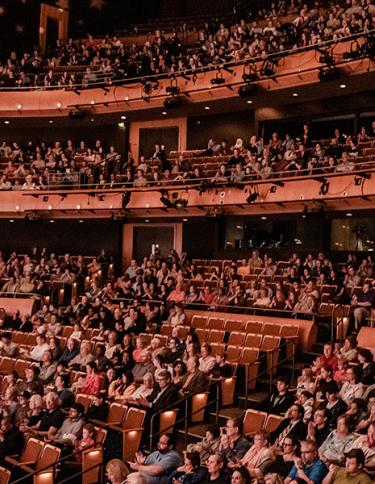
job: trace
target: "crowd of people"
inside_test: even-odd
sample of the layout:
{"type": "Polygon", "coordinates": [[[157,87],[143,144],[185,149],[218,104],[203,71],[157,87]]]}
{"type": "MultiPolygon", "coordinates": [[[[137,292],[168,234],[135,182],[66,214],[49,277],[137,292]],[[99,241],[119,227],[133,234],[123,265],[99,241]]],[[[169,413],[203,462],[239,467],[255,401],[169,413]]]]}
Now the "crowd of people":
{"type": "Polygon", "coordinates": [[[152,40],[148,40],[142,45],[127,45],[120,38],[107,36],[103,39],[96,39],[92,36],[80,41],[57,42],[56,46],[49,48],[47,56],[43,56],[38,49],[19,56],[14,51],[0,69],[0,86],[9,87],[54,86],[72,88],[77,85],[83,88],[88,87],[98,81],[105,82],[122,79],[167,73],[194,71],[205,66],[222,64],[226,62],[265,56],[302,46],[316,45],[323,41],[336,39],[372,29],[375,10],[370,0],[354,0],[332,4],[323,9],[322,2],[288,2],[280,0],[269,9],[262,9],[259,13],[227,25],[216,21],[208,22],[198,33],[198,42],[194,45],[186,45],[178,32],[166,34],[158,30],[152,40]],[[69,72],[69,66],[84,66],[81,72],[69,72]],[[293,21],[282,21],[288,13],[294,17],[293,21]],[[261,20],[267,18],[266,26],[261,20]]]}
{"type": "Polygon", "coordinates": [[[66,188],[89,185],[98,189],[102,188],[106,189],[123,187],[136,188],[151,186],[166,186],[186,184],[199,185],[205,189],[219,185],[224,186],[236,186],[251,179],[265,179],[289,173],[316,174],[351,171],[362,167],[365,159],[361,155],[361,143],[371,140],[375,137],[375,121],[368,130],[364,125],[356,135],[346,135],[336,128],[328,144],[313,141],[309,126],[305,124],[300,134],[294,138],[287,134],[282,138],[276,131],[266,140],[252,135],[248,144],[240,137],[230,145],[227,140],[210,139],[206,148],[189,154],[180,154],[177,158],[169,157],[163,145],[156,144],[152,152],[146,156],[142,154],[136,166],[130,150],[127,154],[121,153],[113,146],[105,147],[103,141],[98,139],[92,147],[83,140],[76,146],[70,139],[65,143],[58,141],[51,143],[29,141],[25,146],[15,142],[10,143],[3,141],[0,147],[0,155],[4,167],[0,174],[0,190],[43,190],[58,185],[66,188]],[[210,167],[204,164],[207,160],[211,160],[210,167]]]}
{"type": "MultiPolygon", "coordinates": [[[[23,379],[13,371],[3,377],[0,386],[1,399],[0,460],[19,452],[26,437],[33,436],[59,446],[66,452],[90,447],[94,444],[96,431],[92,421],[105,421],[111,401],[145,410],[144,435],[149,438],[151,416],[182,398],[205,390],[210,381],[231,376],[233,369],[224,351],[214,354],[211,345],[200,341],[193,329],[189,327],[182,303],[188,303],[184,288],[185,279],[203,276],[203,272],[172,250],[166,259],[156,254],[138,264],[134,259],[117,281],[108,276],[110,258],[102,251],[87,273],[91,279],[90,289],[84,287],[68,306],[43,305],[32,315],[6,314],[1,321],[0,355],[30,361],[23,379]],[[35,335],[35,344],[28,347],[13,341],[14,330],[35,335]],[[156,336],[162,324],[171,326],[171,335],[166,341],[156,336]],[[87,410],[75,400],[78,394],[90,395],[92,402],[87,410]],[[60,338],[67,325],[72,329],[64,347],[60,338]],[[143,333],[153,333],[149,342],[143,333]],[[98,279],[99,270],[107,275],[98,279]],[[77,377],[72,379],[72,372],[78,371],[77,377]]],[[[254,434],[245,434],[243,415],[229,418],[224,429],[209,425],[203,440],[187,446],[182,457],[173,447],[175,434],[164,433],[159,436],[156,450],[148,455],[140,449],[132,462],[125,463],[118,459],[111,460],[107,467],[108,479],[114,484],[129,482],[208,483],[312,483],[317,484],[370,483],[375,469],[375,358],[370,350],[359,347],[353,332],[343,343],[326,343],[322,354],[304,368],[294,385],[284,376],[276,377],[276,386],[261,405],[263,412],[284,417],[270,435],[258,429],[254,434]]],[[[303,291],[316,292],[315,280],[335,284],[341,279],[344,288],[356,287],[373,276],[373,264],[369,258],[358,263],[353,255],[340,267],[341,276],[324,253],[314,258],[309,254],[304,261],[294,254],[283,270],[293,287],[303,286],[303,291]]],[[[79,274],[79,260],[67,255],[61,258],[35,248],[29,255],[1,257],[2,276],[40,277],[41,272],[79,274]]],[[[261,258],[255,250],[250,258],[242,264],[232,264],[211,272],[223,289],[230,288],[255,269],[263,270],[267,289],[260,289],[260,296],[268,297],[267,279],[277,266],[270,257],[261,258]]],[[[353,310],[369,310],[359,295],[353,310]]],[[[370,304],[373,308],[375,299],[371,288],[370,304]]]]}

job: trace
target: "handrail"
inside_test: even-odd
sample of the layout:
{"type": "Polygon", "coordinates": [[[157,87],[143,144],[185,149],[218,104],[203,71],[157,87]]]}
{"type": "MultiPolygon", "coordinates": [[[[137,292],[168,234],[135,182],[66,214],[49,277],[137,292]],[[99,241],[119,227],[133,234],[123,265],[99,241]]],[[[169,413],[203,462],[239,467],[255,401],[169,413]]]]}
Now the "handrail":
{"type": "MultiPolygon", "coordinates": [[[[107,82],[101,82],[89,83],[87,88],[106,87],[109,85],[114,87],[129,84],[139,83],[146,81],[153,81],[197,74],[211,71],[220,68],[227,68],[258,62],[276,61],[280,58],[286,57],[290,55],[314,50],[323,49],[330,46],[349,41],[356,40],[362,37],[370,36],[375,33],[375,28],[367,31],[364,30],[358,33],[336,39],[332,39],[312,45],[298,47],[261,56],[253,57],[248,56],[243,59],[239,60],[224,62],[217,64],[211,63],[206,66],[199,67],[194,69],[184,69],[180,71],[158,74],[112,80],[110,84],[107,82]]],[[[72,85],[48,86],[42,86],[0,87],[0,92],[14,91],[18,92],[27,91],[46,91],[62,89],[73,91],[84,88],[82,83],[78,83],[72,85]]]]}
{"type": "MultiPolygon", "coordinates": [[[[318,313],[308,313],[296,312],[292,310],[282,310],[270,308],[263,308],[251,306],[227,306],[221,305],[217,308],[212,308],[212,306],[206,304],[203,302],[201,303],[192,303],[188,304],[184,303],[184,306],[188,308],[191,307],[200,307],[198,308],[206,307],[205,311],[206,310],[218,312],[226,312],[220,308],[225,308],[229,312],[235,312],[232,310],[242,310],[241,313],[244,314],[258,314],[255,312],[259,311],[262,313],[266,312],[277,313],[284,313],[286,318],[288,316],[292,319],[298,319],[297,316],[300,315],[305,315],[314,320],[318,313]]],[[[165,301],[157,300],[143,299],[139,299],[139,302],[144,303],[163,304],[167,303],[165,301]]],[[[135,297],[130,298],[113,298],[110,302],[115,303],[123,301],[125,302],[134,301],[135,297]]]]}
{"type": "Polygon", "coordinates": [[[284,348],[286,349],[289,344],[292,344],[293,348],[292,356],[283,358],[282,360],[279,360],[269,368],[268,367],[260,373],[257,373],[256,377],[249,380],[248,378],[249,372],[250,367],[255,366],[260,364],[260,358],[254,362],[244,364],[245,368],[245,408],[247,408],[248,402],[248,395],[249,383],[255,382],[262,376],[269,373],[269,384],[270,392],[272,389],[272,380],[273,370],[275,369],[283,363],[287,361],[292,360],[292,380],[294,379],[295,369],[295,349],[296,345],[293,340],[287,340],[276,348],[264,354],[272,355],[277,352],[284,348]]]}
{"type": "Polygon", "coordinates": [[[95,449],[103,445],[95,443],[82,449],[77,450],[61,458],[56,462],[36,470],[12,482],[11,484],[17,484],[25,481],[29,479],[35,475],[42,473],[51,469],[53,469],[53,473],[55,476],[56,467],[62,463],[75,456],[81,454],[85,451],[92,449],[95,449]]]}
{"type": "MultiPolygon", "coordinates": [[[[263,178],[258,174],[245,175],[242,181],[238,182],[229,181],[214,181],[214,176],[195,178],[188,178],[183,181],[179,180],[146,180],[145,186],[140,187],[134,186],[134,181],[130,182],[118,182],[114,183],[106,182],[103,187],[99,187],[98,183],[87,184],[77,183],[78,187],[73,184],[49,184],[47,189],[41,188],[16,190],[24,196],[38,196],[39,193],[44,195],[48,193],[53,194],[64,192],[71,194],[76,193],[80,193],[90,190],[94,196],[98,194],[110,194],[128,192],[140,192],[178,190],[184,190],[193,189],[201,191],[205,190],[233,187],[243,189],[250,185],[260,185],[278,183],[282,181],[295,181],[314,180],[319,181],[325,178],[339,177],[371,172],[375,170],[375,160],[366,162],[360,162],[361,168],[353,170],[343,171],[335,171],[335,167],[317,168],[310,170],[305,169],[292,171],[286,171],[272,172],[268,178],[263,178]],[[113,189],[107,186],[113,184],[113,189]],[[307,170],[312,173],[306,174],[307,170]]],[[[0,190],[0,193],[12,191],[12,187],[7,190],[0,190]]]]}
{"type": "MultiPolygon", "coordinates": [[[[61,484],[67,483],[69,482],[76,477],[81,476],[90,471],[99,467],[103,470],[104,459],[101,460],[101,461],[94,465],[84,470],[82,470],[72,475],[71,475],[64,479],[57,481],[61,484]]],[[[103,476],[101,476],[100,480],[99,478],[99,483],[104,482],[103,480],[103,476]]]]}
{"type": "Polygon", "coordinates": [[[185,444],[187,437],[187,429],[188,419],[192,416],[200,412],[204,408],[208,407],[214,403],[216,403],[216,420],[218,419],[219,403],[218,387],[219,381],[215,380],[215,381],[210,380],[199,392],[190,393],[184,397],[171,404],[159,411],[155,413],[151,416],[150,422],[150,426],[149,447],[151,452],[153,445],[153,439],[160,434],[163,433],[178,424],[178,423],[185,422],[185,444]],[[163,432],[157,431],[159,432],[154,433],[154,424],[155,418],[159,416],[166,411],[181,407],[180,406],[185,402],[185,415],[177,421],[172,425],[163,430],[163,432]],[[195,395],[203,393],[210,389],[213,385],[217,386],[216,396],[214,400],[205,404],[205,406],[189,414],[187,412],[188,408],[186,403],[195,395]]]}

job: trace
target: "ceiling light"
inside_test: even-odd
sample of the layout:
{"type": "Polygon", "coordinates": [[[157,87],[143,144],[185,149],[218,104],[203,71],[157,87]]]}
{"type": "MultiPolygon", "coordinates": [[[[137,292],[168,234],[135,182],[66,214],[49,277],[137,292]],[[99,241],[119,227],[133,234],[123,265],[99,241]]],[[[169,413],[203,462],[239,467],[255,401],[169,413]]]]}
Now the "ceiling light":
{"type": "Polygon", "coordinates": [[[60,103],[59,101],[56,105],[58,109],[61,109],[62,105],[61,101],[60,103]]]}
{"type": "Polygon", "coordinates": [[[48,208],[48,210],[52,210],[52,205],[49,205],[48,208]]]}
{"type": "Polygon", "coordinates": [[[91,105],[94,105],[95,103],[95,101],[93,100],[91,100],[91,105]]]}
{"type": "Polygon", "coordinates": [[[292,94],[293,97],[298,97],[299,95],[299,94],[295,92],[293,93],[292,94]]]}
{"type": "Polygon", "coordinates": [[[20,210],[20,206],[19,205],[15,205],[17,206],[15,207],[18,212],[20,210]]]}
{"type": "Polygon", "coordinates": [[[340,88],[343,89],[347,88],[346,87],[346,84],[340,84],[340,88]]]}
{"type": "Polygon", "coordinates": [[[145,219],[145,222],[148,223],[151,221],[149,219],[145,219]]]}
{"type": "Polygon", "coordinates": [[[90,121],[93,122],[94,122],[94,118],[91,118],[90,121]]]}
{"type": "Polygon", "coordinates": [[[118,127],[121,128],[125,128],[125,123],[124,122],[120,122],[119,124],[118,122],[118,127]]]}
{"type": "Polygon", "coordinates": [[[83,223],[84,222],[81,218],[79,221],[79,223],[83,223]]]}
{"type": "Polygon", "coordinates": [[[21,110],[23,106],[21,105],[23,104],[19,103],[17,105],[17,109],[20,110],[21,110]]]}
{"type": "Polygon", "coordinates": [[[53,124],[55,122],[53,120],[49,120],[49,124],[53,124]]]}
{"type": "Polygon", "coordinates": [[[247,104],[251,104],[254,102],[251,100],[247,100],[247,104]]]}
{"type": "Polygon", "coordinates": [[[129,97],[127,95],[125,98],[125,101],[128,101],[129,99],[129,97]]]}
{"type": "Polygon", "coordinates": [[[9,221],[10,223],[14,223],[15,220],[14,219],[10,219],[9,221]]]}
{"type": "Polygon", "coordinates": [[[126,120],[126,116],[124,115],[122,115],[121,118],[122,120],[126,120]]]}
{"type": "Polygon", "coordinates": [[[79,210],[81,209],[81,205],[79,204],[78,203],[76,207],[78,211],[79,210]]]}
{"type": "Polygon", "coordinates": [[[52,219],[49,220],[50,223],[54,223],[55,221],[52,219]]]}
{"type": "Polygon", "coordinates": [[[4,123],[4,124],[9,125],[10,123],[10,121],[9,120],[5,120],[4,123]]]}
{"type": "Polygon", "coordinates": [[[186,218],[181,219],[184,221],[182,222],[188,222],[188,219],[186,218]]]}
{"type": "Polygon", "coordinates": [[[267,217],[266,216],[262,216],[261,219],[262,220],[267,220],[267,217]]]}
{"type": "Polygon", "coordinates": [[[346,214],[347,217],[352,217],[353,215],[353,214],[349,212],[347,213],[346,214]]]}
{"type": "Polygon", "coordinates": [[[167,115],[167,112],[166,111],[162,111],[162,115],[167,115]]]}
{"type": "Polygon", "coordinates": [[[210,110],[210,106],[205,106],[204,109],[206,110],[210,110]]]}

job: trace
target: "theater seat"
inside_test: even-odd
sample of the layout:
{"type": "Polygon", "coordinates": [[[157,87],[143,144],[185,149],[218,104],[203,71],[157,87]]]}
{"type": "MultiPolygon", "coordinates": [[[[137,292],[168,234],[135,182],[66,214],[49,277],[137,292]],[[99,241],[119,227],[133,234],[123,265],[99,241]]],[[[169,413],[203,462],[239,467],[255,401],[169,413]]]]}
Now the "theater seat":
{"type": "Polygon", "coordinates": [[[99,477],[100,467],[103,462],[103,451],[102,447],[98,447],[98,448],[86,450],[82,452],[82,484],[95,484],[99,481],[99,477]]]}
{"type": "Polygon", "coordinates": [[[18,466],[22,465],[22,464],[31,466],[36,464],[42,451],[44,445],[43,441],[36,439],[37,438],[30,437],[27,442],[19,458],[18,459],[14,456],[5,457],[5,461],[13,465],[18,466]]]}
{"type": "Polygon", "coordinates": [[[243,433],[245,436],[252,435],[257,432],[262,430],[266,420],[267,416],[266,412],[257,411],[252,409],[247,409],[243,421],[243,433]]]}
{"type": "Polygon", "coordinates": [[[0,467],[0,484],[8,484],[9,481],[11,476],[11,471],[1,466],[0,467]]]}
{"type": "Polygon", "coordinates": [[[124,430],[122,433],[122,457],[123,461],[133,461],[135,457],[136,452],[138,452],[140,446],[143,430],[143,428],[135,428],[137,429],[124,430]]]}

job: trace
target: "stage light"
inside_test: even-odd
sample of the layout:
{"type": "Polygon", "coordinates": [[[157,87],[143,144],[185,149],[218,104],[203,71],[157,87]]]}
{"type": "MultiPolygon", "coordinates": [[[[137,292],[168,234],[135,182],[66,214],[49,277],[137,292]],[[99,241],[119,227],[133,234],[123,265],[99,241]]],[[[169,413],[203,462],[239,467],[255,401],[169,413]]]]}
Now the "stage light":
{"type": "Polygon", "coordinates": [[[180,93],[180,88],[178,86],[172,85],[171,86],[167,86],[166,89],[167,94],[174,96],[180,93]]]}
{"type": "Polygon", "coordinates": [[[253,203],[258,199],[259,195],[257,192],[253,192],[247,197],[246,201],[248,204],[253,203]]]}
{"type": "Polygon", "coordinates": [[[130,201],[131,197],[131,192],[129,191],[127,191],[122,194],[122,207],[123,209],[126,208],[130,201]]]}
{"type": "Polygon", "coordinates": [[[248,65],[245,65],[242,78],[246,82],[255,82],[259,80],[259,74],[258,76],[256,65],[252,63],[248,65]]]}
{"type": "Polygon", "coordinates": [[[167,195],[168,195],[167,192],[162,192],[162,196],[160,197],[160,201],[162,202],[165,207],[169,208],[173,208],[174,206],[173,202],[170,201],[167,195]]]}
{"type": "Polygon", "coordinates": [[[177,209],[181,209],[186,207],[188,203],[189,202],[185,199],[176,199],[174,203],[174,207],[177,209]]]}
{"type": "Polygon", "coordinates": [[[327,180],[323,180],[321,183],[320,189],[319,191],[319,195],[326,195],[328,193],[330,184],[327,180]]]}
{"type": "Polygon", "coordinates": [[[275,75],[275,71],[276,65],[275,67],[275,63],[269,60],[265,62],[261,69],[262,76],[263,75],[267,77],[272,77],[275,75]]]}
{"type": "Polygon", "coordinates": [[[325,64],[329,66],[333,66],[335,63],[333,55],[329,51],[322,53],[321,57],[320,55],[319,61],[321,64],[325,64]]]}
{"type": "Polygon", "coordinates": [[[225,84],[226,81],[225,80],[222,75],[222,74],[220,70],[216,73],[216,75],[215,77],[210,80],[212,81],[210,81],[212,85],[218,85],[225,84]]]}

